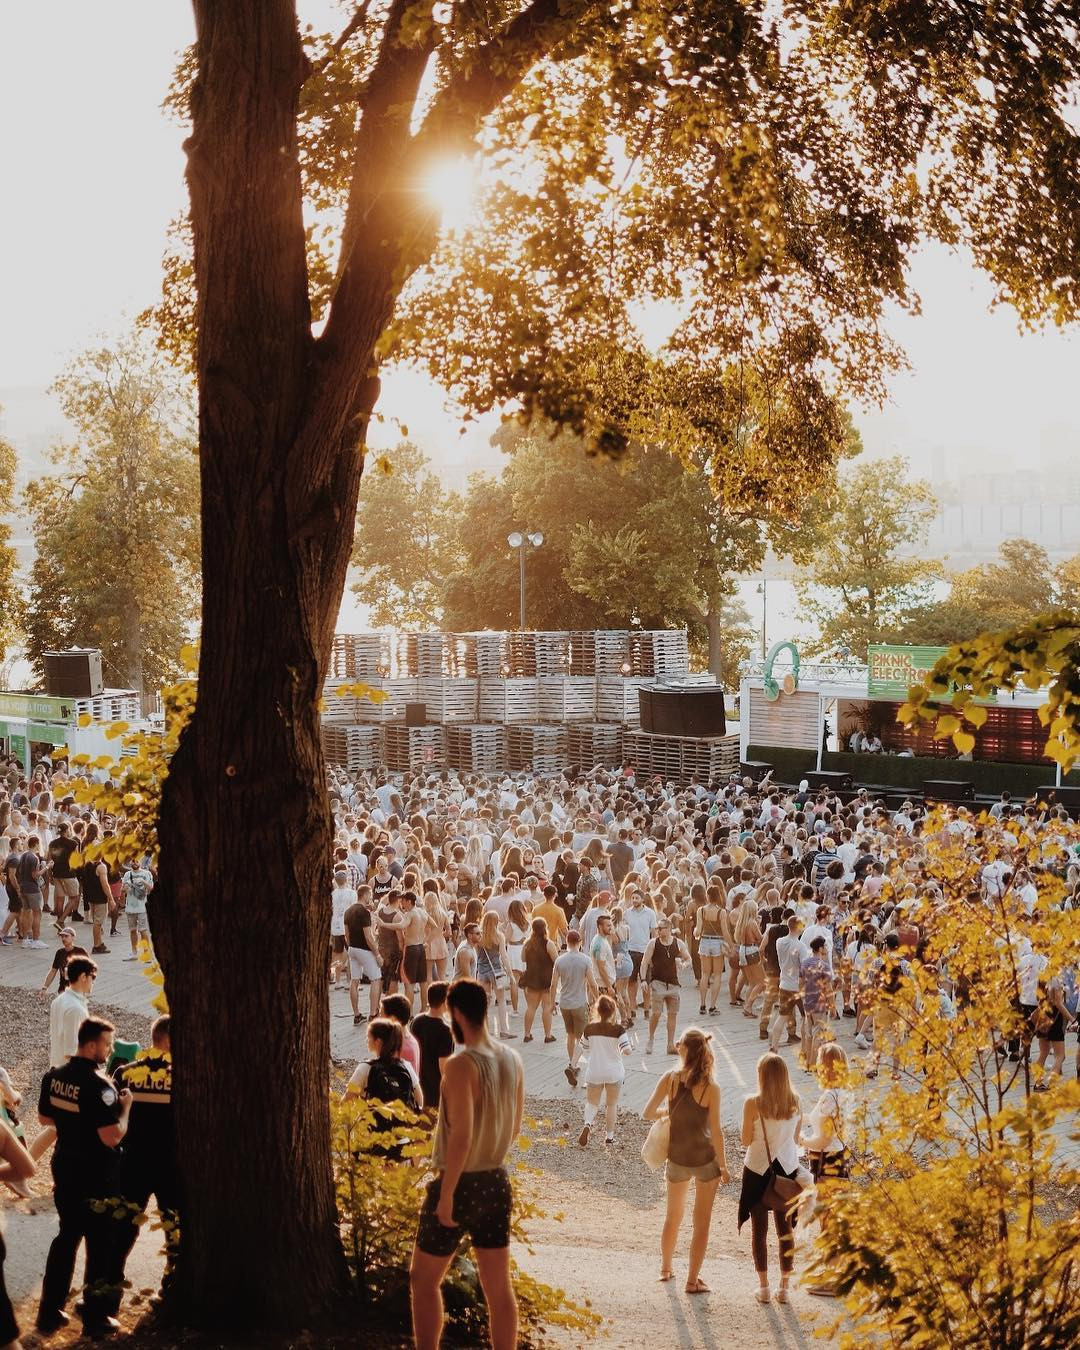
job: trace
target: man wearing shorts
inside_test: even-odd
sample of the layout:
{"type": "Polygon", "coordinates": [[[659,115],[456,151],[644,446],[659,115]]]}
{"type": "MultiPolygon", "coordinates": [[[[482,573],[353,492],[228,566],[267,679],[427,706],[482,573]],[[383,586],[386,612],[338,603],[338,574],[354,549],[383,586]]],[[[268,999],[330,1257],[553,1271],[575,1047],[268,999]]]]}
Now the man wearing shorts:
{"type": "Polygon", "coordinates": [[[802,922],[797,914],[791,914],[787,922],[787,936],[779,937],[776,943],[776,956],[779,969],[779,999],[768,1028],[770,1050],[774,1053],[778,1052],[780,1028],[787,1023],[789,1044],[795,1040],[795,1011],[799,1003],[801,976],[801,962],[807,954],[800,937],[802,922]]]}
{"type": "Polygon", "coordinates": [[[568,1064],[563,1072],[572,1086],[577,1087],[577,1063],[581,1038],[588,1021],[591,1002],[599,993],[594,976],[592,959],[581,950],[581,934],[574,929],[567,934],[567,950],[559,955],[554,962],[550,989],[553,1002],[561,986],[558,1000],[566,1033],[568,1064]]]}
{"type": "Polygon", "coordinates": [[[53,909],[56,917],[62,922],[78,910],[79,892],[79,882],[71,866],[71,857],[76,849],[76,842],[72,835],[70,824],[62,820],[57,827],[57,835],[48,845],[47,854],[49,873],[53,889],[53,909]]]}
{"type": "Polygon", "coordinates": [[[439,1113],[434,1136],[432,1165],[438,1175],[430,1182],[421,1211],[410,1272],[414,1341],[417,1350],[438,1350],[443,1324],[441,1284],[463,1238],[472,1241],[480,1282],[488,1309],[491,1350],[516,1350],[518,1325],[517,1306],[511,1279],[509,1254],[512,1190],[504,1160],[520,1132],[524,1102],[524,1074],[518,1053],[491,1040],[487,1031],[488,998],[482,984],[463,979],[452,986],[447,999],[454,1039],[463,1048],[446,1062],[443,1072],[439,1113]]]}
{"type": "Polygon", "coordinates": [[[357,890],[357,900],[345,910],[344,919],[350,974],[349,993],[355,1026],[366,1020],[359,1008],[359,987],[365,976],[369,982],[369,1017],[374,1018],[378,1015],[381,992],[381,968],[372,942],[371,887],[362,884],[357,890]]]}
{"type": "Polygon", "coordinates": [[[431,921],[426,909],[418,905],[417,896],[414,891],[406,891],[402,896],[401,904],[404,923],[402,934],[404,945],[404,953],[402,966],[406,999],[412,1009],[414,988],[419,987],[421,1009],[425,1001],[428,982],[426,948],[426,938],[431,921]]]}
{"type": "Polygon", "coordinates": [[[40,883],[45,871],[44,865],[38,854],[40,842],[36,835],[31,835],[27,841],[27,850],[20,856],[17,866],[17,882],[23,909],[26,913],[23,945],[43,949],[46,945],[40,938],[40,934],[43,900],[40,883]]]}
{"type": "MultiPolygon", "coordinates": [[[[630,906],[625,909],[624,921],[628,929],[628,940],[627,947],[632,963],[632,972],[628,984],[631,1025],[635,1019],[639,978],[644,952],[655,935],[657,918],[655,910],[646,904],[643,890],[635,889],[632,893],[630,906]]],[[[647,1014],[649,1009],[648,982],[642,982],[642,1010],[647,1014]]]]}
{"type": "Polygon", "coordinates": [[[126,870],[123,875],[125,902],[124,911],[127,917],[131,950],[130,955],[124,957],[125,962],[138,960],[138,947],[140,936],[149,944],[149,931],[147,915],[147,900],[154,886],[154,876],[146,866],[137,864],[126,870]]]}
{"type": "Polygon", "coordinates": [[[651,1007],[647,1053],[653,1053],[655,1034],[662,1010],[666,1010],[667,1054],[678,1054],[675,1044],[675,1030],[680,1001],[679,967],[690,964],[690,953],[685,944],[672,933],[671,921],[666,915],[658,919],[656,937],[650,942],[643,956],[641,966],[642,979],[650,984],[651,1007]]]}

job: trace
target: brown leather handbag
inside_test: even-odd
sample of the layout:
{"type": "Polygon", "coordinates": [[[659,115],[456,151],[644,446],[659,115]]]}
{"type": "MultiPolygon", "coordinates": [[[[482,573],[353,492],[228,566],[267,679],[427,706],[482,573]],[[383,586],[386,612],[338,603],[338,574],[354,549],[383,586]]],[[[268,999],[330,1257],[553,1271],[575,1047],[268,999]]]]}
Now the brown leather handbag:
{"type": "Polygon", "coordinates": [[[797,1179],[787,1177],[777,1172],[769,1146],[765,1121],[758,1106],[757,1113],[761,1126],[769,1164],[768,1180],[760,1201],[768,1208],[785,1214],[798,1203],[804,1187],[797,1179]]]}

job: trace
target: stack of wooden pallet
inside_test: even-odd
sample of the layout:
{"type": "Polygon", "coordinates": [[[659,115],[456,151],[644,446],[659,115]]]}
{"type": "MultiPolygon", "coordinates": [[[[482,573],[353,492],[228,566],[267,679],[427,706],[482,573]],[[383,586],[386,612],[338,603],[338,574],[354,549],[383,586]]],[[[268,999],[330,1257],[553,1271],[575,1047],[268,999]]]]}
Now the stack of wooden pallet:
{"type": "Polygon", "coordinates": [[[489,773],[506,771],[507,763],[507,728],[499,725],[451,723],[445,727],[446,757],[448,766],[461,772],[489,773]]]}
{"type": "Polygon", "coordinates": [[[506,727],[507,741],[507,766],[512,771],[532,770],[537,773],[559,772],[568,766],[567,728],[544,725],[511,725],[506,727]]]}
{"type": "Polygon", "coordinates": [[[409,726],[402,722],[393,722],[385,726],[385,759],[388,769],[397,772],[427,768],[442,768],[446,762],[445,729],[441,726],[409,726]]]}
{"type": "Polygon", "coordinates": [[[539,691],[536,677],[515,678],[483,676],[479,681],[478,716],[480,721],[504,724],[539,721],[539,691]]]}
{"type": "Polygon", "coordinates": [[[321,729],[323,754],[328,763],[343,767],[352,772],[371,771],[384,763],[383,728],[376,725],[345,725],[324,721],[321,729]]]}

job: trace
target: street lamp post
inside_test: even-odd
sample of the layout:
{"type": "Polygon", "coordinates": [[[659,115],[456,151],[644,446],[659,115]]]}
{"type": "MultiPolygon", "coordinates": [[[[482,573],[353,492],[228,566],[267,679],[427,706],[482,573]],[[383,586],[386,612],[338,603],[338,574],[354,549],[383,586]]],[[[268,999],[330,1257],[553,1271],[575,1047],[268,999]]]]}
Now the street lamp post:
{"type": "Polygon", "coordinates": [[[544,543],[544,535],[538,531],[523,533],[515,531],[507,535],[507,542],[510,548],[518,552],[519,562],[519,629],[524,632],[526,624],[526,552],[529,547],[538,548],[544,543]]]}

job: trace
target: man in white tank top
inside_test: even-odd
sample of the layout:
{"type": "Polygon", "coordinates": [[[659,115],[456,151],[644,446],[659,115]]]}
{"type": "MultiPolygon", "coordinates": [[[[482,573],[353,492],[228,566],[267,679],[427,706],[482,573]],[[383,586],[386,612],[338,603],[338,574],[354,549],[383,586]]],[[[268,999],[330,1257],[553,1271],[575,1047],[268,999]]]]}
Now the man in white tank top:
{"type": "Polygon", "coordinates": [[[509,1247],[512,1191],[504,1160],[520,1132],[524,1103],[524,1074],[518,1053],[491,1040],[487,1032],[488,997],[482,985],[472,979],[459,979],[451,986],[447,1000],[453,1033],[460,1050],[444,1065],[431,1165],[439,1173],[429,1185],[418,1226],[411,1267],[411,1285],[414,1339],[417,1350],[438,1350],[443,1324],[441,1284],[463,1238],[471,1239],[488,1309],[492,1350],[513,1350],[517,1343],[517,1307],[511,1280],[509,1247]]]}

